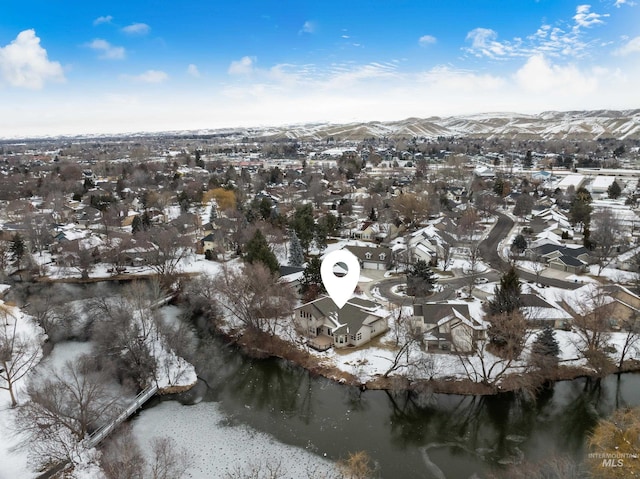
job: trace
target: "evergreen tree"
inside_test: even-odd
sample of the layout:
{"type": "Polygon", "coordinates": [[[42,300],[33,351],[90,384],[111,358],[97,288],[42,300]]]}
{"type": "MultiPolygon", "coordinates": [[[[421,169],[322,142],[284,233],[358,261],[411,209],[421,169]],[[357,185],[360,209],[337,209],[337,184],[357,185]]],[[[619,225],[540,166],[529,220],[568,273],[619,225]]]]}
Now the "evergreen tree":
{"type": "Polygon", "coordinates": [[[558,342],[555,337],[555,332],[550,326],[546,326],[537,336],[532,345],[531,350],[531,361],[533,365],[541,369],[554,368],[558,365],[558,359],[560,350],[558,342]]]}
{"type": "Polygon", "coordinates": [[[511,250],[515,252],[522,253],[524,252],[527,247],[527,242],[525,238],[522,234],[518,234],[514,239],[511,246],[511,250]]]}
{"type": "Polygon", "coordinates": [[[612,184],[609,187],[607,191],[608,193],[608,197],[612,199],[616,199],[621,195],[622,191],[620,185],[614,180],[612,184]]]}
{"type": "Polygon", "coordinates": [[[417,297],[422,297],[426,296],[432,292],[437,279],[430,266],[425,260],[417,260],[412,266],[410,270],[407,274],[407,294],[417,297]]]}
{"type": "Polygon", "coordinates": [[[531,167],[533,163],[531,150],[528,150],[526,153],[523,163],[523,166],[526,168],[531,168],[531,167]]]}
{"type": "Polygon", "coordinates": [[[590,220],[592,210],[591,201],[592,203],[592,198],[589,192],[583,186],[577,190],[574,198],[570,205],[569,212],[571,221],[573,225],[581,223],[588,227],[590,220]]]}
{"type": "Polygon", "coordinates": [[[516,310],[520,307],[520,299],[521,287],[517,271],[514,266],[511,266],[508,271],[504,273],[500,280],[500,284],[496,287],[494,297],[488,304],[489,314],[493,316],[504,313],[509,314],[516,310]]]}
{"type": "Polygon", "coordinates": [[[292,226],[297,235],[300,242],[307,255],[315,234],[315,224],[313,214],[313,208],[311,204],[305,204],[305,205],[297,207],[294,216],[292,223],[292,226]]]}
{"type": "Polygon", "coordinates": [[[372,221],[377,221],[377,217],[376,212],[374,207],[372,207],[369,215],[369,219],[372,221]]]}
{"type": "Polygon", "coordinates": [[[20,268],[21,263],[26,251],[26,246],[24,240],[20,234],[16,232],[12,238],[10,247],[10,251],[15,261],[18,268],[20,268]]]}
{"type": "Polygon", "coordinates": [[[262,232],[258,229],[251,240],[250,239],[246,246],[246,253],[245,258],[248,263],[262,262],[273,274],[278,273],[279,269],[278,261],[274,253],[273,253],[262,232]]]}
{"type": "Polygon", "coordinates": [[[212,203],[210,211],[210,222],[213,222],[216,218],[217,220],[218,216],[217,205],[214,203],[212,203]]]}
{"type": "Polygon", "coordinates": [[[132,228],[132,234],[135,234],[143,230],[142,224],[142,220],[139,215],[135,215],[133,219],[131,224],[132,228]]]}
{"type": "Polygon", "coordinates": [[[292,266],[301,267],[304,262],[304,253],[302,247],[298,238],[295,232],[296,231],[292,231],[290,237],[289,260],[289,264],[292,266]]]}
{"type": "Polygon", "coordinates": [[[325,294],[326,290],[322,281],[321,272],[321,260],[317,257],[313,257],[308,263],[303,274],[303,276],[300,282],[300,293],[303,297],[303,301],[307,302],[315,300],[320,294],[325,294]]]}
{"type": "Polygon", "coordinates": [[[328,229],[327,225],[325,221],[320,221],[315,227],[315,241],[317,248],[322,252],[327,246],[328,229]]]}

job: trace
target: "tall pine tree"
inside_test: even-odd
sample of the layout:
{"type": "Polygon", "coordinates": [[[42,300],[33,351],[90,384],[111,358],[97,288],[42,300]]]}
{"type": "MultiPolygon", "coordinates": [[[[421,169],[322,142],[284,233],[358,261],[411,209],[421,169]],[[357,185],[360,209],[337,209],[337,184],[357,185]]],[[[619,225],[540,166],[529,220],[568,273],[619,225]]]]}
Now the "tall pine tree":
{"type": "Polygon", "coordinates": [[[559,354],[560,350],[558,342],[555,337],[555,331],[547,325],[537,336],[532,345],[531,350],[531,364],[540,369],[546,370],[557,367],[559,359],[559,354]]]}
{"type": "Polygon", "coordinates": [[[246,244],[246,253],[245,257],[246,261],[250,263],[261,262],[274,274],[279,271],[279,264],[275,255],[272,251],[263,234],[258,228],[252,239],[246,244]]]}
{"type": "Polygon", "coordinates": [[[509,314],[516,310],[520,307],[520,301],[521,287],[517,271],[513,265],[503,275],[500,280],[500,284],[496,287],[494,297],[488,304],[489,314],[493,316],[505,313],[509,314]]]}
{"type": "Polygon", "coordinates": [[[289,264],[292,266],[301,267],[304,262],[304,252],[301,244],[295,232],[296,231],[292,231],[290,237],[289,260],[289,264]]]}
{"type": "Polygon", "coordinates": [[[315,300],[320,294],[327,293],[323,283],[321,275],[321,260],[317,257],[313,257],[308,263],[303,274],[303,276],[300,282],[300,293],[303,297],[303,301],[307,302],[315,300]]]}
{"type": "Polygon", "coordinates": [[[410,270],[407,274],[407,294],[417,297],[423,297],[428,295],[432,292],[437,279],[431,268],[427,262],[423,260],[417,260],[412,266],[410,270]]]}

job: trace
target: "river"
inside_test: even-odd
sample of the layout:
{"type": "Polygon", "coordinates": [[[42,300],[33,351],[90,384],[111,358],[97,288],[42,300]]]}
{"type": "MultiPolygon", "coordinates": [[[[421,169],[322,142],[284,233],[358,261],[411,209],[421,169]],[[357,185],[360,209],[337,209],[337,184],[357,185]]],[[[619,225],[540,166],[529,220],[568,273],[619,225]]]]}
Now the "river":
{"type": "MultiPolygon", "coordinates": [[[[283,443],[312,451],[320,456],[335,460],[346,457],[348,453],[364,450],[374,459],[382,477],[392,479],[415,478],[461,478],[482,477],[493,468],[513,462],[545,460],[554,455],[566,455],[578,461],[584,460],[586,437],[600,417],[608,416],[615,408],[640,405],[640,374],[611,375],[599,383],[585,378],[557,383],[533,397],[510,393],[484,397],[435,394],[414,395],[403,392],[364,391],[310,375],[307,371],[277,359],[257,360],[248,358],[216,338],[201,341],[194,362],[201,380],[193,390],[180,396],[153,399],[134,421],[145,421],[145,412],[159,407],[160,402],[171,401],[176,422],[184,410],[184,421],[188,421],[190,404],[212,402],[227,423],[243,425],[268,435],[283,443]]],[[[64,286],[74,297],[113,293],[113,288],[64,286]]],[[[210,454],[212,465],[216,460],[215,454],[210,454]]]]}
{"type": "Polygon", "coordinates": [[[481,477],[491,468],[522,460],[535,461],[566,454],[579,462],[585,457],[585,437],[600,417],[609,415],[615,408],[640,404],[640,374],[628,374],[609,377],[598,383],[584,378],[558,383],[538,394],[536,398],[510,393],[486,397],[436,394],[413,395],[404,392],[366,391],[337,384],[324,378],[310,377],[309,373],[280,360],[252,360],[214,339],[206,344],[206,353],[198,365],[201,382],[192,392],[178,398],[185,406],[198,401],[215,401],[228,418],[269,434],[284,443],[308,449],[336,460],[356,451],[365,450],[375,460],[382,478],[439,478],[458,478],[481,477]]]}

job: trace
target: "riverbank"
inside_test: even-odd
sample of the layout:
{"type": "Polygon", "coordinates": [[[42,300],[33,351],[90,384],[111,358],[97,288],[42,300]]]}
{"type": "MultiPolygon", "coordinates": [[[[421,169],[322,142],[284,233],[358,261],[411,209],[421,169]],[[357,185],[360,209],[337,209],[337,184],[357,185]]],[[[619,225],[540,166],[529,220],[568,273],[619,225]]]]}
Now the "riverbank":
{"type": "MultiPolygon", "coordinates": [[[[373,390],[423,392],[472,396],[491,396],[506,392],[535,391],[547,384],[562,381],[571,381],[582,377],[596,378],[594,371],[584,366],[560,365],[550,373],[544,376],[528,374],[524,376],[516,373],[508,374],[497,384],[492,385],[459,378],[442,378],[413,380],[404,376],[389,376],[379,375],[365,381],[325,360],[282,339],[262,333],[241,334],[237,331],[227,331],[219,329],[216,332],[228,342],[237,346],[244,355],[256,359],[276,358],[281,359],[306,370],[313,376],[320,376],[344,385],[373,390]]],[[[640,372],[640,360],[628,360],[618,369],[612,370],[608,375],[633,372],[640,372]]]]}

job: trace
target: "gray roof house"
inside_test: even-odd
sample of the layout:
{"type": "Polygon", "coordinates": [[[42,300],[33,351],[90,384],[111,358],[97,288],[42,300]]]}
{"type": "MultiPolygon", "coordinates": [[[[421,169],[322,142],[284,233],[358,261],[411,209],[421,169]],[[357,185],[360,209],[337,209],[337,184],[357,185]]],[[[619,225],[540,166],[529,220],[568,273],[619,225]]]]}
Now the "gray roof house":
{"type": "Polygon", "coordinates": [[[297,331],[308,339],[308,345],[323,352],[331,347],[340,348],[362,346],[375,337],[387,331],[389,312],[379,304],[359,297],[352,297],[340,310],[329,297],[324,296],[294,309],[294,321],[297,331]]]}
{"type": "Polygon", "coordinates": [[[387,266],[390,262],[392,257],[392,252],[390,248],[386,247],[374,247],[352,246],[347,246],[343,249],[346,249],[355,255],[359,261],[362,269],[381,270],[386,270],[387,266]]]}
{"type": "Polygon", "coordinates": [[[451,349],[461,352],[470,352],[475,349],[477,341],[485,339],[489,323],[471,313],[468,303],[457,301],[444,302],[422,303],[414,304],[413,323],[424,332],[426,341],[429,348],[435,347],[441,349],[451,349]]]}

